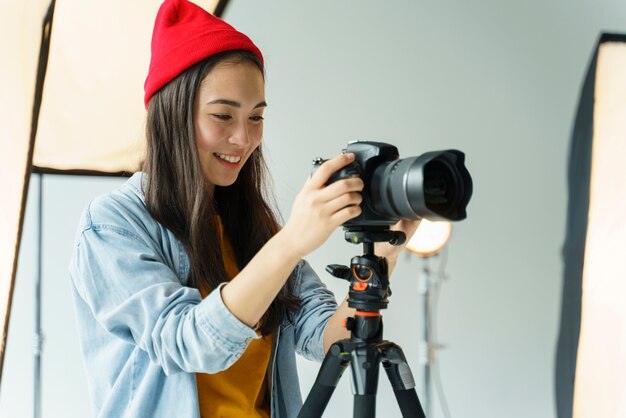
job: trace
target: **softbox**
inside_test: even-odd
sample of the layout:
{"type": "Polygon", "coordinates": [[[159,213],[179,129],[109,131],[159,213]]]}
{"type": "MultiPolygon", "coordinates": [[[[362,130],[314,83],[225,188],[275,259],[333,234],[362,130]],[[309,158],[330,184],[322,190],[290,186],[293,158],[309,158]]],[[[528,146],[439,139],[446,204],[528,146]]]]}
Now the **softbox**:
{"type": "MultiPolygon", "coordinates": [[[[143,103],[143,84],[149,66],[150,42],[154,19],[162,0],[111,0],[106,2],[90,0],[0,0],[0,16],[4,17],[0,30],[0,50],[2,58],[0,69],[0,175],[2,179],[2,199],[0,205],[0,319],[2,323],[2,338],[0,342],[0,374],[1,378],[26,199],[31,172],[87,175],[130,175],[140,167],[144,145],[145,109],[143,103]]],[[[229,0],[194,0],[199,6],[220,17],[229,0]]]]}
{"type": "Polygon", "coordinates": [[[561,325],[557,351],[556,374],[556,399],[559,418],[610,417],[626,417],[626,286],[626,170],[626,35],[604,34],[599,39],[584,81],[571,138],[568,179],[569,194],[564,257],[564,274],[561,325]]]}

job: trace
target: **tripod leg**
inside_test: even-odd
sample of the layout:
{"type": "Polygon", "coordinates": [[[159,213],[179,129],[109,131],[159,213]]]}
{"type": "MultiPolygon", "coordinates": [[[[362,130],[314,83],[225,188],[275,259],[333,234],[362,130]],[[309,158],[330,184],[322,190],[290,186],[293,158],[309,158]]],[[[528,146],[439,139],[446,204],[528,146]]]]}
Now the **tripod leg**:
{"type": "Polygon", "coordinates": [[[350,366],[352,371],[354,399],[353,408],[353,418],[371,418],[375,417],[376,411],[376,399],[381,353],[374,344],[355,348],[351,353],[352,359],[350,366]]]}
{"type": "Polygon", "coordinates": [[[376,394],[360,395],[356,394],[354,395],[353,412],[353,417],[364,418],[371,418],[375,417],[376,409],[376,394]]]}
{"type": "Polygon", "coordinates": [[[382,352],[382,363],[392,386],[395,395],[401,410],[403,417],[426,418],[415,389],[415,384],[413,376],[402,350],[398,345],[388,342],[382,352]]]}
{"type": "Polygon", "coordinates": [[[343,373],[350,362],[350,353],[344,351],[341,340],[331,346],[323,362],[315,382],[298,415],[298,418],[317,418],[321,417],[343,373]]]}

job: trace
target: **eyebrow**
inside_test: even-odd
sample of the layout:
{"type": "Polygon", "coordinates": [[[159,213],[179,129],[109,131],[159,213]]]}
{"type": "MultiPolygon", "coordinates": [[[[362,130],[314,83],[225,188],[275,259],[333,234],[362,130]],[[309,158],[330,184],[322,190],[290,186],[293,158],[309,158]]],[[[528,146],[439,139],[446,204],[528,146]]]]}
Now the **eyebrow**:
{"type": "MultiPolygon", "coordinates": [[[[241,107],[241,103],[240,103],[236,101],[225,99],[217,99],[206,103],[209,104],[221,104],[239,108],[241,107]]],[[[263,107],[267,107],[267,102],[263,101],[259,103],[253,108],[255,109],[263,107]]]]}

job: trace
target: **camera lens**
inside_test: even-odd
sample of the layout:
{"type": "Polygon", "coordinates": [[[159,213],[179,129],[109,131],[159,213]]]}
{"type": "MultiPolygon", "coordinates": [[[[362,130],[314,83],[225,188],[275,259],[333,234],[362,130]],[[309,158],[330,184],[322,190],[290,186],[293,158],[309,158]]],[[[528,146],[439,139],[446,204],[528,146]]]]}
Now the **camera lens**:
{"type": "Polygon", "coordinates": [[[448,220],[455,221],[464,219],[466,215],[466,208],[472,193],[472,182],[471,177],[464,165],[464,154],[456,150],[443,151],[427,153],[417,157],[412,157],[383,163],[377,167],[372,176],[369,196],[369,201],[374,210],[382,216],[417,220],[423,218],[434,220],[448,220]]]}

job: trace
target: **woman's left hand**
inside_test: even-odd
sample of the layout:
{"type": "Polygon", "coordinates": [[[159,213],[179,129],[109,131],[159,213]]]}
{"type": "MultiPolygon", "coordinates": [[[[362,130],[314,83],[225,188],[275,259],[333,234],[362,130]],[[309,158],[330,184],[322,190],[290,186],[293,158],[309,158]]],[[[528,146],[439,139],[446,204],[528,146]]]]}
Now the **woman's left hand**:
{"type": "Polygon", "coordinates": [[[406,240],[404,244],[397,246],[392,245],[386,242],[379,242],[375,243],[375,254],[386,258],[388,262],[395,263],[400,253],[405,249],[406,243],[413,235],[420,224],[421,220],[414,221],[410,220],[401,220],[390,228],[391,230],[402,231],[406,234],[406,240]]]}

